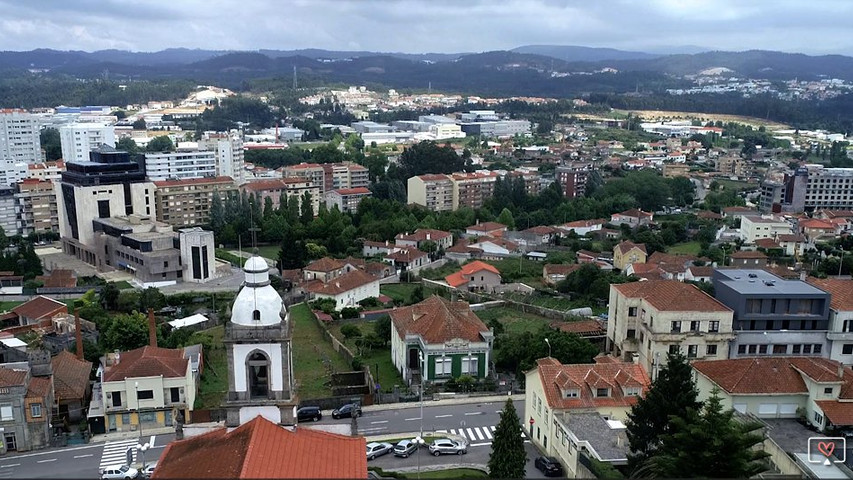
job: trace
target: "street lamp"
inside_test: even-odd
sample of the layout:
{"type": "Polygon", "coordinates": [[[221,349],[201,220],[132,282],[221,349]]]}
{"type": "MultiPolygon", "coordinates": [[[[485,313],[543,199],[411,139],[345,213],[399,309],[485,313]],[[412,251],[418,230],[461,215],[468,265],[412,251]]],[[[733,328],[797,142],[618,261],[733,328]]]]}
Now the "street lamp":
{"type": "Polygon", "coordinates": [[[423,396],[424,386],[425,364],[425,359],[423,353],[423,351],[419,351],[419,357],[421,370],[420,401],[420,435],[421,436],[417,437],[422,439],[423,435],[423,396]]]}
{"type": "Polygon", "coordinates": [[[141,466],[141,469],[144,470],[146,465],[145,462],[144,452],[151,448],[151,445],[148,443],[141,444],[141,443],[137,445],[137,449],[139,453],[141,466]]]}
{"type": "Polygon", "coordinates": [[[543,339],[548,346],[548,356],[550,359],[551,355],[551,346],[550,342],[548,338],[543,339]]]}
{"type": "Polygon", "coordinates": [[[417,467],[418,477],[420,480],[420,451],[421,447],[425,444],[425,442],[421,435],[418,435],[414,440],[414,442],[417,446],[417,450],[416,454],[417,460],[417,467]]]}

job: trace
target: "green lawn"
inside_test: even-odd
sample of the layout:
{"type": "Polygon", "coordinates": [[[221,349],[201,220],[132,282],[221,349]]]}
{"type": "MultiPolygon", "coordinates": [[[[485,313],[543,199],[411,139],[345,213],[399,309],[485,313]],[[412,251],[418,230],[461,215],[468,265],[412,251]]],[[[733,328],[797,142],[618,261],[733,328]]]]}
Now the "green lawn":
{"type": "Polygon", "coordinates": [[[116,282],[116,287],[120,290],[135,288],[126,280],[122,280],[118,282],[116,282]]]}
{"type": "Polygon", "coordinates": [[[486,473],[480,470],[468,468],[451,468],[453,469],[439,470],[416,473],[407,473],[402,477],[409,479],[452,479],[475,478],[485,478],[489,477],[486,473]]]}
{"type": "Polygon", "coordinates": [[[21,301],[3,301],[1,302],[0,303],[0,312],[7,312],[21,304],[25,302],[21,301]]]}
{"type": "Polygon", "coordinates": [[[298,387],[297,391],[301,399],[307,399],[325,397],[332,395],[329,387],[330,373],[335,372],[351,371],[351,366],[334,350],[329,342],[323,338],[323,334],[308,306],[303,303],[290,307],[290,316],[293,327],[292,343],[293,353],[293,365],[294,373],[298,387]]]}
{"type": "Polygon", "coordinates": [[[419,271],[419,276],[432,280],[442,281],[447,276],[460,270],[460,266],[455,262],[451,262],[435,269],[431,268],[426,268],[419,271]]]}
{"type": "MultiPolygon", "coordinates": [[[[394,366],[391,357],[390,347],[383,349],[373,349],[363,353],[361,357],[364,365],[369,367],[374,376],[374,380],[379,383],[383,391],[391,391],[394,385],[404,386],[404,382],[402,377],[394,366]]],[[[340,331],[342,324],[337,324],[330,327],[330,331],[350,349],[354,354],[358,355],[358,350],[355,344],[355,339],[345,340],[340,331]]],[[[373,321],[359,320],[357,321],[349,321],[346,323],[353,323],[358,326],[364,336],[373,331],[373,321]]]]}
{"type": "Polygon", "coordinates": [[[280,249],[280,245],[264,245],[258,247],[258,252],[260,256],[274,260],[278,259],[280,249]]]}
{"type": "MultiPolygon", "coordinates": [[[[386,284],[380,285],[380,293],[385,295],[397,302],[401,302],[405,304],[409,304],[412,293],[421,283],[417,282],[413,283],[386,284]]],[[[441,289],[423,288],[424,298],[428,297],[434,294],[447,297],[449,295],[446,290],[441,289]]]]}
{"type": "Polygon", "coordinates": [[[737,181],[726,179],[715,178],[713,181],[716,181],[723,189],[737,192],[738,191],[748,189],[754,189],[759,186],[755,184],[750,184],[746,182],[741,181],[737,181]]]}
{"type": "Polygon", "coordinates": [[[672,254],[686,254],[691,255],[698,256],[701,249],[700,242],[696,241],[690,241],[692,242],[687,242],[676,244],[672,246],[667,249],[667,253],[672,254]]]}
{"type": "Polygon", "coordinates": [[[196,401],[195,408],[204,409],[215,408],[220,406],[228,390],[227,356],[223,342],[224,334],[224,326],[220,325],[206,330],[199,331],[194,333],[189,344],[201,343],[205,344],[204,359],[204,366],[196,401]]]}
{"type": "Polygon", "coordinates": [[[491,319],[497,319],[504,327],[508,333],[534,332],[543,326],[548,326],[553,320],[530,313],[526,313],[507,307],[497,307],[474,312],[484,323],[488,323],[491,319]]]}

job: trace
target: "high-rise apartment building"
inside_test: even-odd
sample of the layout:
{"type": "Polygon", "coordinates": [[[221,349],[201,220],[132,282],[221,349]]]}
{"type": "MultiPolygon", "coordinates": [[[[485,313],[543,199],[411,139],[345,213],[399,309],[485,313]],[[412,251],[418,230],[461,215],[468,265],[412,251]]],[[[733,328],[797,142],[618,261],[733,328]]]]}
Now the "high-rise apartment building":
{"type": "Polygon", "coordinates": [[[296,177],[308,179],[311,184],[319,188],[323,192],[331,189],[332,181],[330,177],[327,189],[326,174],[326,168],[322,165],[314,163],[301,163],[285,167],[283,173],[284,177],[296,178],[296,177]]]}
{"type": "Polygon", "coordinates": [[[84,162],[89,160],[89,152],[98,148],[103,144],[113,147],[116,145],[115,130],[112,125],[108,125],[93,123],[76,123],[62,126],[59,129],[63,158],[66,162],[71,161],[84,162]]]}
{"type": "Polygon", "coordinates": [[[416,204],[424,206],[433,211],[450,211],[454,210],[454,205],[453,201],[454,195],[454,183],[450,176],[442,174],[427,174],[409,178],[407,181],[407,202],[410,204],[416,204]]]}
{"type": "Polygon", "coordinates": [[[214,175],[231,177],[238,186],[245,182],[244,172],[245,161],[244,156],[244,144],[242,134],[237,130],[232,130],[228,132],[205,132],[198,143],[200,149],[213,150],[215,155],[216,170],[214,175]]]}
{"type": "Polygon", "coordinates": [[[155,188],[155,201],[158,221],[177,227],[204,225],[209,224],[210,206],[215,194],[224,201],[227,195],[238,190],[233,178],[222,176],[177,180],[154,181],[155,188]]]}
{"type": "Polygon", "coordinates": [[[570,198],[584,197],[586,190],[586,186],[588,179],[588,175],[591,169],[591,164],[582,162],[573,162],[566,164],[557,166],[555,170],[555,177],[561,188],[565,197],[570,198]]]}
{"type": "Polygon", "coordinates": [[[761,198],[760,205],[763,212],[809,212],[821,209],[829,209],[848,210],[853,209],[853,168],[828,168],[821,165],[810,164],[798,168],[792,173],[786,173],[781,181],[767,178],[761,185],[761,198]]]}
{"type": "Polygon", "coordinates": [[[216,152],[212,150],[197,150],[195,143],[189,148],[179,148],[173,152],[145,153],[145,169],[150,181],[181,180],[215,176],[217,171],[216,164],[216,152]]]}
{"type": "Polygon", "coordinates": [[[41,161],[42,155],[40,141],[40,126],[38,117],[20,109],[1,109],[0,114],[0,185],[13,185],[27,176],[27,165],[41,161]]]}
{"type": "Polygon", "coordinates": [[[53,182],[34,178],[29,178],[23,180],[16,185],[17,191],[14,195],[16,207],[17,221],[17,233],[26,236],[33,233],[46,232],[59,232],[59,219],[56,193],[53,182]]]}
{"type": "Polygon", "coordinates": [[[481,208],[485,201],[493,197],[495,185],[498,175],[496,172],[477,172],[473,173],[455,173],[450,176],[453,183],[452,198],[452,203],[454,211],[462,207],[468,207],[476,209],[481,208]]]}
{"type": "Polygon", "coordinates": [[[274,208],[278,208],[281,202],[282,195],[286,196],[289,203],[297,199],[301,208],[304,194],[309,193],[311,197],[312,207],[312,211],[317,215],[322,198],[320,187],[315,186],[312,182],[305,178],[284,177],[286,178],[266,179],[248,182],[241,186],[241,189],[251,195],[257,196],[261,206],[265,204],[266,198],[271,198],[274,208]]]}

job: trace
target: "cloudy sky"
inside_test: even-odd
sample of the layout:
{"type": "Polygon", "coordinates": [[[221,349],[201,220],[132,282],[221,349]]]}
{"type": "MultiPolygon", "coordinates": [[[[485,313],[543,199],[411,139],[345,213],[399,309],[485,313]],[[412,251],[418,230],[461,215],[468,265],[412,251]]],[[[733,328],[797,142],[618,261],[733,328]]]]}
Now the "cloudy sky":
{"type": "Polygon", "coordinates": [[[764,49],[813,54],[835,53],[853,54],[853,1],[847,0],[239,0],[0,0],[0,49],[18,51],[42,48],[91,51],[105,49],[155,51],[171,47],[237,50],[318,48],[332,50],[359,50],[418,53],[431,52],[449,53],[500,50],[531,44],[578,45],[661,52],[692,46],[722,50],[764,49]]]}

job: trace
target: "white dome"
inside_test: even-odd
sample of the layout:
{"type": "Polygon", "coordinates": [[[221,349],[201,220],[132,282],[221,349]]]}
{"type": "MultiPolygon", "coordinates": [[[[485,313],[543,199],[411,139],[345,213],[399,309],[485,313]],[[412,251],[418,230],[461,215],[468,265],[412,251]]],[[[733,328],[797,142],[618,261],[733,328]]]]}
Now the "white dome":
{"type": "Polygon", "coordinates": [[[273,325],[282,322],[281,314],[285,312],[283,301],[277,291],[269,284],[262,286],[255,286],[247,285],[242,288],[235,299],[232,309],[231,322],[238,325],[255,326],[273,325]]]}
{"type": "Polygon", "coordinates": [[[264,259],[256,255],[254,255],[247,260],[243,268],[245,276],[245,281],[247,285],[261,286],[262,285],[269,284],[269,267],[264,259]]]}

